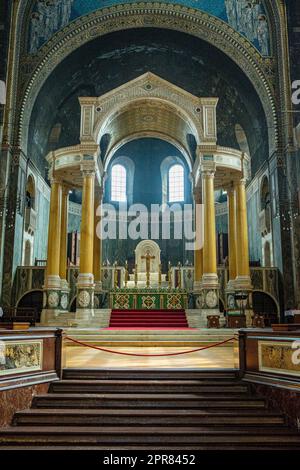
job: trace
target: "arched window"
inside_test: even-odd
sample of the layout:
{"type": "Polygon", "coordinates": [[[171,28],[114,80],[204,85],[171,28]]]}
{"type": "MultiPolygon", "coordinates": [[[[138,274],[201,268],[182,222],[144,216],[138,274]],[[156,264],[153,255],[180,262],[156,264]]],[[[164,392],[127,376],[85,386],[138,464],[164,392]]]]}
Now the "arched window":
{"type": "Polygon", "coordinates": [[[169,170],[169,176],[168,180],[169,184],[169,202],[179,202],[184,201],[184,170],[183,166],[179,164],[174,164],[169,170]]]}
{"type": "Polygon", "coordinates": [[[127,190],[127,176],[125,167],[119,164],[115,164],[112,168],[111,175],[111,199],[112,201],[121,202],[125,202],[127,199],[126,188],[127,190]]]}

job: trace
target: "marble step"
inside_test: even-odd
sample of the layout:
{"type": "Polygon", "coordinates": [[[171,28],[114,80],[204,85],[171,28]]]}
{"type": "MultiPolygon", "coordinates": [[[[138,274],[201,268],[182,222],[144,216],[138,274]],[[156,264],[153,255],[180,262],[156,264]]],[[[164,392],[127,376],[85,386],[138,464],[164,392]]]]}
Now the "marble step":
{"type": "MultiPolygon", "coordinates": [[[[168,340],[167,341],[154,338],[151,340],[145,340],[140,338],[135,340],[130,339],[118,340],[120,339],[114,339],[113,341],[104,339],[105,340],[87,341],[86,342],[96,346],[108,348],[119,347],[159,347],[163,348],[168,347],[185,347],[189,350],[207,346],[209,342],[205,341],[191,341],[187,339],[186,340],[181,338],[180,339],[168,340]]],[[[78,344],[68,341],[68,347],[71,346],[78,347],[78,344]]],[[[232,343],[228,343],[223,345],[222,347],[232,347],[232,343]]],[[[211,341],[211,343],[218,342],[216,341],[211,341]]],[[[143,351],[139,351],[140,355],[143,351]]]]}
{"type": "Polygon", "coordinates": [[[67,426],[78,425],[91,426],[96,425],[100,426],[105,425],[141,425],[145,426],[158,425],[207,425],[218,426],[227,425],[231,427],[242,426],[254,426],[267,427],[277,425],[285,425],[285,421],[282,415],[278,413],[252,409],[251,412],[242,409],[237,412],[234,410],[225,410],[221,411],[217,410],[167,410],[163,409],[150,411],[146,410],[122,409],[115,410],[113,409],[93,410],[63,409],[32,409],[18,412],[14,415],[13,425],[57,425],[67,426]]]}
{"type": "Polygon", "coordinates": [[[247,384],[227,382],[221,384],[217,382],[207,383],[202,383],[198,381],[186,380],[165,380],[163,381],[157,380],[82,380],[61,380],[60,382],[52,383],[49,390],[50,393],[99,393],[103,392],[112,393],[139,393],[143,392],[150,393],[195,393],[203,395],[208,393],[225,395],[232,394],[237,394],[248,393],[248,388],[247,384]]]}
{"type": "Polygon", "coordinates": [[[92,379],[97,380],[103,379],[112,380],[158,380],[193,380],[218,381],[222,384],[227,381],[234,381],[239,382],[236,370],[224,369],[219,370],[179,369],[156,369],[152,368],[146,369],[94,369],[77,369],[63,369],[63,379],[88,380],[92,379]]]}
{"type": "Polygon", "coordinates": [[[49,393],[44,395],[34,396],[32,404],[32,408],[89,408],[146,408],[181,408],[230,408],[265,408],[265,400],[255,397],[250,397],[246,394],[232,394],[224,395],[217,394],[183,393],[185,394],[173,393],[133,393],[129,394],[115,393],[53,393],[49,393]]]}
{"type": "Polygon", "coordinates": [[[257,427],[241,427],[233,428],[223,427],[213,428],[209,426],[199,426],[195,427],[189,426],[164,427],[160,426],[146,427],[142,426],[94,427],[74,426],[66,428],[62,426],[13,426],[0,430],[0,445],[15,445],[28,446],[28,444],[41,445],[64,445],[79,446],[113,444],[117,445],[134,444],[144,445],[148,444],[157,445],[168,444],[175,445],[190,444],[205,445],[213,448],[217,445],[227,446],[242,445],[256,445],[262,448],[269,446],[274,446],[280,448],[291,448],[300,449],[300,435],[284,427],[276,427],[268,429],[257,427]]]}
{"type": "Polygon", "coordinates": [[[225,338],[231,338],[236,334],[238,330],[230,329],[199,329],[195,328],[187,329],[170,330],[166,329],[162,330],[158,329],[144,330],[142,328],[138,330],[133,329],[119,330],[115,330],[104,328],[97,329],[91,328],[65,328],[65,333],[71,336],[73,335],[82,336],[98,336],[98,334],[112,336],[125,335],[150,335],[148,334],[154,335],[175,336],[182,335],[189,336],[201,335],[202,337],[206,337],[215,336],[225,338]]]}

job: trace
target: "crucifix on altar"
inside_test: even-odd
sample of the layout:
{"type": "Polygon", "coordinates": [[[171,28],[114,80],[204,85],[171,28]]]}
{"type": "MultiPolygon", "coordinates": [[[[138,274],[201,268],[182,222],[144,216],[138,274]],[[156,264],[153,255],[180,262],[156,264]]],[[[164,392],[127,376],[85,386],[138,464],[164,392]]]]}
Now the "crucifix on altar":
{"type": "Polygon", "coordinates": [[[155,256],[151,256],[149,250],[148,250],[145,256],[141,256],[141,259],[145,259],[146,263],[146,286],[149,287],[150,285],[150,270],[151,260],[155,259],[155,256]]]}

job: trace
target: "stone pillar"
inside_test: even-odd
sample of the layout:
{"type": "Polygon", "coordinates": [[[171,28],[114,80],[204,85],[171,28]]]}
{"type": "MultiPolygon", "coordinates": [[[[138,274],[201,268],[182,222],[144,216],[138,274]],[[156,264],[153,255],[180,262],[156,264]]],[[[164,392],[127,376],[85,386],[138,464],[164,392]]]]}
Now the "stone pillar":
{"type": "Polygon", "coordinates": [[[96,214],[99,213],[99,206],[101,206],[102,200],[102,188],[95,191],[94,212],[95,221],[94,236],[94,247],[93,270],[95,286],[94,298],[95,308],[99,308],[101,304],[102,296],[102,280],[101,276],[102,256],[102,241],[100,237],[100,230],[96,228],[100,224],[101,216],[96,214]]]}
{"type": "Polygon", "coordinates": [[[202,174],[204,205],[204,235],[203,258],[203,275],[202,279],[203,285],[213,288],[218,288],[217,262],[216,245],[216,235],[215,212],[214,187],[214,170],[204,170],[202,174]]]}
{"type": "Polygon", "coordinates": [[[63,310],[67,310],[69,302],[69,288],[67,280],[67,246],[68,224],[68,218],[69,196],[69,187],[63,185],[62,192],[61,219],[61,225],[60,248],[60,268],[61,290],[61,306],[63,310]]]}
{"type": "Polygon", "coordinates": [[[229,255],[229,280],[228,287],[235,287],[233,286],[236,276],[236,257],[237,247],[236,242],[237,244],[236,235],[236,192],[234,187],[230,187],[228,190],[228,233],[229,255]]]}
{"type": "Polygon", "coordinates": [[[79,274],[77,282],[77,298],[76,321],[89,324],[89,320],[91,320],[94,315],[94,286],[93,263],[94,226],[94,198],[95,176],[95,170],[83,169],[82,171],[83,176],[82,214],[80,238],[80,259],[79,274]]]}
{"type": "Polygon", "coordinates": [[[222,327],[224,324],[224,319],[219,310],[219,286],[217,270],[216,236],[215,209],[214,184],[215,169],[215,165],[210,165],[208,168],[204,167],[202,171],[203,198],[204,206],[204,235],[203,258],[203,272],[201,288],[202,288],[202,297],[201,301],[202,307],[203,316],[216,315],[221,316],[220,323],[222,327]]]}
{"type": "MultiPolygon", "coordinates": [[[[197,250],[196,246],[194,253],[194,292],[200,291],[202,278],[203,274],[203,246],[197,250]]],[[[202,191],[199,189],[194,192],[195,211],[194,212],[195,216],[195,220],[196,240],[202,240],[202,229],[203,229],[202,225],[203,221],[197,219],[201,218],[201,212],[198,207],[198,211],[196,207],[203,203],[202,202],[202,191]],[[201,230],[201,233],[198,232],[201,230]]]]}
{"type": "Polygon", "coordinates": [[[235,183],[236,195],[236,243],[238,248],[236,256],[236,280],[235,282],[237,290],[251,290],[252,288],[251,283],[249,261],[248,231],[246,196],[245,179],[242,179],[235,183]]]}
{"type": "Polygon", "coordinates": [[[44,294],[44,306],[41,318],[41,323],[47,324],[49,321],[57,316],[61,308],[60,303],[61,290],[60,267],[60,253],[61,231],[61,215],[62,193],[62,188],[61,181],[53,179],[51,183],[50,214],[49,215],[48,239],[47,266],[45,275],[44,294]]]}
{"type": "Polygon", "coordinates": [[[236,254],[236,273],[235,288],[236,294],[245,296],[245,300],[236,300],[237,307],[245,311],[247,328],[252,326],[252,295],[251,293],[252,289],[250,272],[249,259],[248,233],[247,214],[246,191],[246,180],[242,178],[242,179],[235,183],[236,195],[236,242],[238,248],[236,254]]]}

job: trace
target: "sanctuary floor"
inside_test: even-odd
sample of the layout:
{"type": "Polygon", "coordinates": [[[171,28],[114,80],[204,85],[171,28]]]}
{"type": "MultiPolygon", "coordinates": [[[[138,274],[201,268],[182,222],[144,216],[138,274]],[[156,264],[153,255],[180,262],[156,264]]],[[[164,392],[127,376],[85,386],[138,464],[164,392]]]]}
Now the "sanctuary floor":
{"type": "MultiPolygon", "coordinates": [[[[64,362],[66,368],[138,368],[193,368],[214,369],[226,368],[231,369],[236,367],[234,353],[234,348],[232,344],[232,347],[227,346],[223,347],[222,346],[187,354],[176,356],[150,357],[138,357],[113,354],[81,346],[74,346],[67,349],[64,362]]],[[[194,348],[184,347],[111,347],[114,351],[127,352],[139,354],[166,354],[176,352],[186,351],[194,348]]]]}

